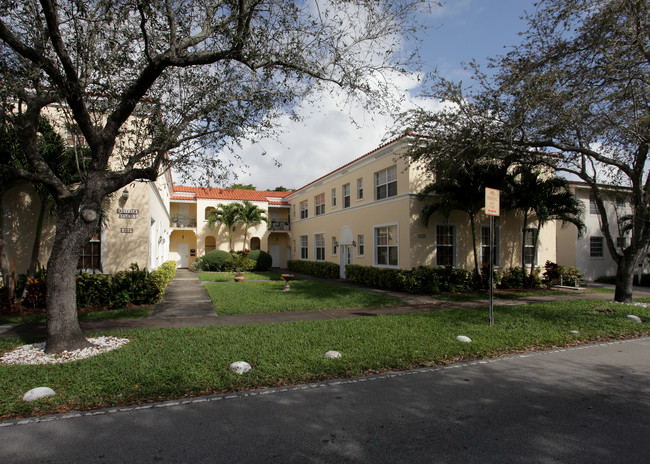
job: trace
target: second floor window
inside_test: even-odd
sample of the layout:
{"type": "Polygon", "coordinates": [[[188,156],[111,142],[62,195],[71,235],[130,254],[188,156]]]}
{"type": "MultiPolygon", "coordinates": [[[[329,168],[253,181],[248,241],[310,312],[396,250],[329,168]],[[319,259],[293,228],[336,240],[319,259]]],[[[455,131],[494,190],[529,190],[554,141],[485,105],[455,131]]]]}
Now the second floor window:
{"type": "Polygon", "coordinates": [[[336,205],[336,190],[335,188],[331,190],[332,206],[333,207],[337,206],[336,205]]]}
{"type": "Polygon", "coordinates": [[[322,193],[315,197],[315,215],[321,215],[325,213],[325,195],[326,194],[322,193]]]}
{"type": "Polygon", "coordinates": [[[346,208],[350,207],[350,184],[347,184],[343,185],[343,207],[346,208]]]}
{"type": "Polygon", "coordinates": [[[376,199],[378,200],[398,195],[397,194],[397,169],[396,165],[376,173],[375,174],[376,199]]]}
{"type": "Polygon", "coordinates": [[[363,187],[363,178],[359,178],[358,180],[357,178],[357,199],[359,200],[363,199],[364,192],[363,187]]]}
{"type": "Polygon", "coordinates": [[[305,200],[301,202],[300,203],[300,217],[301,219],[305,219],[308,218],[308,202],[309,201],[305,200]]]}
{"type": "Polygon", "coordinates": [[[591,236],[590,239],[590,257],[595,258],[602,258],[604,249],[603,236],[591,236]]]}

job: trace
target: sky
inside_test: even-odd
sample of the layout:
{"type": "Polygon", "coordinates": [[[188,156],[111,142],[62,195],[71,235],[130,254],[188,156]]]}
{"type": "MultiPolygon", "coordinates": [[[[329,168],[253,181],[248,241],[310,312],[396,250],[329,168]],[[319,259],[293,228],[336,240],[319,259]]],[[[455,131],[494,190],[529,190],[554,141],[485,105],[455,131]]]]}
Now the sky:
{"type": "MultiPolygon", "coordinates": [[[[243,163],[235,171],[239,177],[222,186],[235,182],[254,185],[259,190],[272,190],[279,186],[293,189],[298,188],[379,147],[395,127],[390,118],[369,114],[359,107],[341,107],[336,96],[324,94],[320,97],[321,107],[317,113],[301,107],[297,111],[304,117],[301,122],[281,121],[282,135],[274,140],[262,140],[252,145],[245,145],[237,152],[243,163]]],[[[487,58],[506,53],[509,47],[520,42],[519,32],[526,31],[526,22],[520,19],[525,10],[534,12],[533,0],[446,0],[441,8],[434,8],[428,22],[432,26],[420,35],[423,64],[421,72],[425,73],[437,69],[442,76],[455,81],[468,79],[468,75],[462,69],[462,63],[475,59],[483,65],[487,58]]],[[[420,100],[417,95],[418,80],[415,75],[399,83],[409,101],[433,109],[437,102],[420,100]]]]}

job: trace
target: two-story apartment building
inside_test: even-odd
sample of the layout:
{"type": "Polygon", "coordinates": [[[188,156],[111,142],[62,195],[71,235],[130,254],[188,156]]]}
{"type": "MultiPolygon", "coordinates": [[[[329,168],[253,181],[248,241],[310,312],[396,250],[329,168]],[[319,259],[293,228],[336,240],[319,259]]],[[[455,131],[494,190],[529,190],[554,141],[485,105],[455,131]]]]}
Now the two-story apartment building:
{"type": "MultiPolygon", "coordinates": [[[[600,276],[612,276],[616,274],[617,265],[607,247],[601,226],[601,219],[594,198],[589,186],[583,182],[571,181],[570,185],[575,197],[583,203],[585,230],[582,235],[578,236],[578,230],[574,225],[558,228],[557,243],[558,264],[577,267],[584,274],[584,279],[593,280],[600,276]]],[[[625,188],[609,188],[605,186],[600,186],[604,194],[610,232],[615,241],[618,248],[625,248],[629,243],[629,232],[623,231],[619,220],[631,213],[630,203],[627,197],[628,193],[625,188]]],[[[646,258],[637,264],[637,270],[646,273],[650,271],[650,263],[646,258]]]]}
{"type": "MultiPolygon", "coordinates": [[[[460,211],[454,211],[448,220],[440,215],[432,217],[427,226],[421,221],[421,212],[424,204],[417,194],[427,182],[427,174],[402,156],[414,140],[414,136],[402,136],[296,190],[285,198],[291,206],[291,242],[293,259],[328,261],[340,264],[342,278],[347,264],[409,269],[421,265],[451,266],[472,269],[474,265],[472,237],[468,216],[460,211]]],[[[496,232],[496,266],[507,267],[521,265],[522,255],[526,265],[530,265],[533,257],[532,238],[536,230],[530,228],[525,235],[522,229],[523,219],[518,213],[509,212],[501,215],[496,232]]],[[[555,259],[555,222],[545,226],[540,233],[537,263],[555,259]]],[[[481,263],[489,263],[489,218],[479,214],[477,230],[481,263]]]]}
{"type": "MultiPolygon", "coordinates": [[[[290,239],[289,204],[283,199],[289,194],[285,192],[175,186],[170,200],[171,232],[169,238],[169,247],[170,259],[175,259],[181,268],[191,266],[195,259],[209,251],[216,249],[228,250],[230,245],[228,232],[224,225],[207,223],[210,210],[226,204],[247,201],[258,206],[269,220],[253,226],[247,231],[246,248],[252,250],[265,250],[273,256],[274,266],[285,268],[290,257],[289,250],[290,239]]],[[[244,250],[245,230],[243,224],[236,224],[231,231],[234,250],[244,250]]]]}
{"type": "MultiPolygon", "coordinates": [[[[439,215],[432,217],[427,226],[421,221],[421,212],[424,204],[417,194],[427,182],[427,174],[402,156],[414,140],[414,136],[402,136],[291,192],[280,192],[176,186],[167,172],[155,182],[134,182],[110,198],[107,204],[107,216],[101,229],[79,259],[79,268],[112,272],[127,268],[132,262],[152,270],[168,259],[176,260],[179,267],[190,267],[195,259],[213,249],[229,250],[230,231],[235,251],[244,248],[244,225],[236,225],[229,231],[219,224],[209,225],[207,218],[210,210],[220,205],[247,200],[258,206],[270,220],[249,228],[245,248],[266,250],[273,258],[273,266],[285,268],[289,259],[327,261],[339,264],[343,277],[346,263],[407,269],[421,265],[451,266],[472,269],[474,265],[472,236],[467,215],[459,211],[453,212],[448,220],[439,215]]],[[[10,257],[14,260],[16,273],[27,270],[29,241],[24,233],[33,226],[38,200],[27,193],[29,186],[23,185],[22,190],[5,196],[5,233],[10,257]]],[[[497,219],[495,265],[501,267],[530,265],[533,259],[532,234],[539,232],[531,228],[524,235],[522,216],[510,211],[497,219]]],[[[538,265],[556,258],[556,225],[550,222],[539,233],[538,265]]],[[[487,264],[489,257],[489,219],[480,213],[477,219],[478,247],[481,263],[487,264]]],[[[46,263],[54,228],[50,221],[40,261],[46,263]]]]}

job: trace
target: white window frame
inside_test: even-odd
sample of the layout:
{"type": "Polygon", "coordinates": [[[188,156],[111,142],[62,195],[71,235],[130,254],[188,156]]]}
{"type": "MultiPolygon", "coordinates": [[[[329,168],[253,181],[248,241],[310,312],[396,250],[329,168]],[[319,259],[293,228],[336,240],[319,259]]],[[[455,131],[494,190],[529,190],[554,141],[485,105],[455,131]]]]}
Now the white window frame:
{"type": "Polygon", "coordinates": [[[301,235],[300,237],[299,235],[300,249],[300,259],[303,260],[308,260],[308,235],[301,235]]]}
{"type": "Polygon", "coordinates": [[[336,197],[336,188],[332,188],[331,191],[331,205],[332,207],[336,207],[337,198],[336,197]]]}
{"type": "Polygon", "coordinates": [[[591,194],[589,196],[589,205],[588,203],[589,210],[589,214],[595,215],[599,214],[595,195],[591,194]]]}
{"type": "Polygon", "coordinates": [[[336,238],[337,237],[332,237],[331,243],[332,247],[332,256],[337,256],[338,248],[338,242],[336,238]]]}
{"type": "Polygon", "coordinates": [[[351,198],[350,183],[348,183],[343,185],[342,190],[343,201],[342,206],[344,208],[349,208],[351,205],[351,198]]]}
{"type": "Polygon", "coordinates": [[[395,165],[379,171],[374,174],[375,182],[375,200],[380,200],[393,197],[397,195],[397,166],[395,165]],[[385,192],[382,194],[382,188],[385,188],[385,192]],[[390,188],[394,185],[394,189],[390,188]]]}
{"type": "Polygon", "coordinates": [[[308,212],[308,200],[304,200],[299,203],[300,208],[300,218],[302,219],[306,219],[309,217],[308,212]]]}
{"type": "Polygon", "coordinates": [[[391,223],[389,224],[381,224],[373,227],[374,247],[374,262],[376,267],[399,268],[399,223],[391,223]],[[379,263],[379,247],[386,248],[386,252],[387,264],[379,263]],[[386,229],[387,237],[386,244],[379,244],[379,237],[378,233],[380,229],[386,229]],[[396,249],[395,253],[396,259],[394,264],[391,264],[390,259],[391,253],[391,249],[396,249]],[[394,228],[394,236],[391,232],[391,228],[394,228]]]}
{"type": "Polygon", "coordinates": [[[315,209],[315,216],[321,215],[325,213],[325,195],[326,194],[322,193],[314,197],[315,209]]]}
{"type": "Polygon", "coordinates": [[[325,234],[322,232],[314,234],[314,261],[325,261],[325,234]]]}
{"type": "Polygon", "coordinates": [[[458,228],[456,224],[446,223],[439,223],[434,225],[435,245],[435,262],[437,266],[446,266],[457,267],[457,242],[458,228]],[[443,263],[439,262],[439,255],[438,251],[439,247],[451,248],[451,256],[452,262],[451,264],[443,263]],[[452,244],[444,243],[439,243],[439,228],[452,228],[451,240],[452,244]]]}
{"type": "MultiPolygon", "coordinates": [[[[493,267],[500,267],[501,265],[500,259],[501,251],[501,247],[500,243],[501,239],[501,235],[500,226],[495,225],[494,230],[495,238],[494,240],[495,244],[494,254],[493,259],[494,257],[493,267]]],[[[486,245],[483,240],[483,233],[487,228],[487,234],[489,237],[489,231],[490,227],[488,223],[488,225],[482,224],[480,228],[480,263],[483,267],[485,260],[485,249],[489,247],[489,243],[486,245]]]]}
{"type": "MultiPolygon", "coordinates": [[[[535,227],[530,227],[530,226],[525,229],[521,229],[521,246],[522,244],[521,250],[524,255],[522,260],[525,267],[530,267],[533,263],[526,262],[526,249],[533,248],[533,253],[535,252],[534,248],[534,244],[530,245],[525,244],[526,236],[526,231],[534,231],[536,235],[540,231],[535,227]]],[[[539,266],[539,258],[538,254],[534,256],[534,262],[539,266]]],[[[539,245],[539,237],[537,237],[538,245],[539,245]]],[[[537,252],[539,252],[539,246],[537,248],[537,252]]]]}
{"type": "Polygon", "coordinates": [[[364,257],[365,255],[365,239],[364,234],[358,234],[357,239],[357,256],[360,257],[364,257]]]}
{"type": "Polygon", "coordinates": [[[357,181],[357,200],[362,200],[364,196],[363,179],[364,178],[358,178],[357,181]]]}

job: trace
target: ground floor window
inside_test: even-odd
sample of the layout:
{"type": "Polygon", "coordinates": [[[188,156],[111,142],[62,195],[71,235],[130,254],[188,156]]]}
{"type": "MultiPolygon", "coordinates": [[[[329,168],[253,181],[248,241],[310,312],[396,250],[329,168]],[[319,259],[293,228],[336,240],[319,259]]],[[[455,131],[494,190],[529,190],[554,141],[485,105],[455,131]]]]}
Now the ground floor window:
{"type": "Polygon", "coordinates": [[[393,225],[389,226],[375,227],[376,259],[376,265],[398,266],[398,248],[397,225],[393,225]]]}
{"type": "Polygon", "coordinates": [[[99,232],[93,236],[88,244],[83,248],[78,261],[77,269],[90,269],[101,270],[101,236],[99,232]]]}
{"type": "Polygon", "coordinates": [[[300,237],[300,258],[304,260],[308,260],[308,236],[304,235],[300,237]]]}
{"type": "Polygon", "coordinates": [[[590,257],[595,258],[599,258],[603,257],[603,252],[604,248],[603,243],[603,236],[595,236],[590,238],[590,257]]]}
{"type": "Polygon", "coordinates": [[[332,255],[337,255],[338,243],[336,237],[332,237],[332,255]]]}
{"type": "Polygon", "coordinates": [[[526,228],[523,232],[523,256],[525,265],[532,266],[535,260],[535,244],[537,232],[537,229],[533,228],[526,228]]]}
{"type": "Polygon", "coordinates": [[[325,241],[324,234],[314,234],[314,242],[315,250],[314,257],[315,255],[315,260],[320,261],[325,261],[325,241]]]}
{"type": "Polygon", "coordinates": [[[365,252],[365,248],[364,235],[360,234],[359,234],[357,238],[357,248],[358,256],[364,256],[365,252]]]}
{"type": "MultiPolygon", "coordinates": [[[[481,228],[481,266],[485,267],[489,267],[490,233],[490,229],[489,225],[483,225],[481,228]]],[[[494,238],[493,261],[493,266],[500,266],[500,230],[498,227],[494,227],[494,238]]]]}
{"type": "Polygon", "coordinates": [[[454,266],[455,262],[455,226],[451,225],[436,225],[436,264],[439,266],[454,266]]]}

